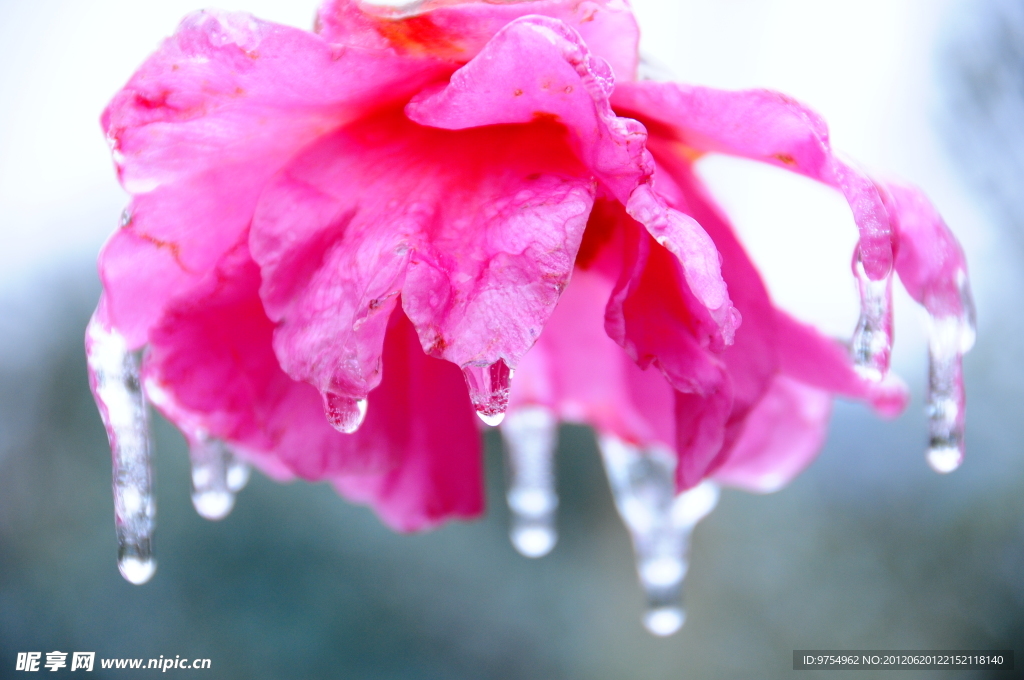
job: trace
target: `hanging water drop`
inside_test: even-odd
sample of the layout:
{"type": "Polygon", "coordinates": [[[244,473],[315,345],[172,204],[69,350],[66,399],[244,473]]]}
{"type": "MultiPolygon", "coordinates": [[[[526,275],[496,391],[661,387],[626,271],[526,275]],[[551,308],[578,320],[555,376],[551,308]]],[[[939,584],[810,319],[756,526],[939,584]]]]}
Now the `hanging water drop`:
{"type": "Polygon", "coordinates": [[[224,518],[232,511],[235,501],[235,490],[231,486],[229,479],[232,463],[234,456],[223,442],[209,437],[204,434],[198,436],[192,441],[190,449],[192,488],[191,499],[198,514],[206,519],[216,521],[224,518]]]}
{"type": "Polygon", "coordinates": [[[616,506],[631,535],[639,578],[646,597],[647,606],[643,619],[644,626],[654,635],[665,636],[675,633],[684,623],[685,615],[682,605],[682,583],[688,568],[690,537],[694,526],[713,509],[718,500],[718,488],[707,480],[694,488],[677,495],[675,491],[675,454],[665,447],[654,446],[643,450],[613,436],[606,435],[601,438],[600,447],[616,506]]]}
{"type": "Polygon", "coordinates": [[[152,552],[152,536],[155,525],[155,505],[150,442],[146,402],[141,389],[137,356],[129,351],[124,337],[115,331],[107,331],[94,316],[87,329],[86,348],[91,383],[98,407],[106,428],[112,452],[115,525],[118,541],[118,567],[124,578],[133,584],[143,584],[151,578],[157,567],[152,552]]]}
{"type": "Polygon", "coordinates": [[[507,501],[511,515],[510,540],[518,552],[529,558],[539,558],[550,552],[558,540],[555,521],[558,499],[555,487],[554,454],[557,444],[557,420],[551,410],[542,406],[528,406],[510,413],[500,426],[505,445],[507,501]]]}
{"type": "Polygon", "coordinates": [[[490,426],[497,426],[502,422],[507,408],[512,378],[514,371],[500,358],[497,362],[487,365],[468,365],[463,367],[463,371],[468,387],[471,400],[478,415],[483,422],[490,426]]]}
{"type": "Polygon", "coordinates": [[[860,316],[851,341],[851,352],[856,370],[865,378],[877,382],[881,381],[888,374],[893,338],[892,297],[892,272],[876,282],[868,276],[858,255],[854,264],[854,269],[860,296],[860,316]]]}
{"type": "Polygon", "coordinates": [[[332,426],[341,433],[348,434],[355,433],[363,423],[366,415],[368,406],[366,398],[356,399],[328,392],[323,394],[323,400],[325,415],[332,426]]]}

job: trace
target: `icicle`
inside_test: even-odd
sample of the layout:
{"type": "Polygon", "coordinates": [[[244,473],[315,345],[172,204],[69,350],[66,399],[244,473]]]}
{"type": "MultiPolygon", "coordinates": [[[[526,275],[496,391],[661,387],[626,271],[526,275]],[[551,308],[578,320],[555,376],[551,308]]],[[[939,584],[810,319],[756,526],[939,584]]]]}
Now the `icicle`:
{"type": "Polygon", "coordinates": [[[558,504],[555,482],[553,455],[557,444],[557,420],[550,410],[541,406],[530,406],[511,412],[501,425],[505,448],[507,489],[506,496],[512,519],[510,538],[513,545],[519,553],[530,558],[539,558],[549,553],[557,541],[555,515],[558,504]]]}
{"type": "Polygon", "coordinates": [[[965,275],[960,275],[959,284],[963,312],[959,315],[931,316],[929,327],[929,383],[927,407],[930,438],[927,459],[930,466],[938,473],[948,473],[958,469],[964,457],[965,396],[962,372],[962,357],[973,345],[975,338],[974,309],[965,275]]]}
{"type": "Polygon", "coordinates": [[[860,316],[851,343],[851,351],[856,369],[864,377],[873,381],[881,381],[888,374],[893,337],[892,298],[892,273],[877,281],[871,280],[868,276],[858,255],[854,265],[854,270],[860,294],[861,308],[860,316]]]}
{"type": "Polygon", "coordinates": [[[332,426],[341,433],[351,434],[357,431],[364,421],[367,411],[367,399],[355,399],[334,394],[329,392],[323,394],[323,400],[325,415],[332,426]]]}
{"type": "Polygon", "coordinates": [[[146,403],[140,387],[138,360],[128,349],[125,339],[115,331],[106,331],[94,317],[88,328],[86,346],[91,383],[100,413],[106,427],[112,451],[115,522],[118,541],[118,566],[123,577],[131,583],[140,584],[147,582],[155,572],[156,564],[152,552],[152,536],[155,525],[155,506],[150,444],[146,403]]]}
{"type": "MultiPolygon", "coordinates": [[[[193,440],[190,449],[192,488],[191,498],[197,513],[206,519],[216,521],[224,518],[232,511],[235,501],[235,492],[242,487],[233,488],[230,478],[233,468],[237,468],[240,464],[225,444],[202,433],[193,440]]],[[[236,478],[240,474],[235,472],[236,478]]],[[[245,473],[249,472],[246,466],[245,473]]]]}
{"type": "Polygon", "coordinates": [[[469,365],[463,367],[463,371],[469,390],[471,400],[478,415],[483,422],[490,426],[497,426],[502,422],[507,408],[513,370],[500,358],[492,364],[483,366],[469,365]]]}
{"type": "Polygon", "coordinates": [[[640,582],[647,598],[647,609],[643,619],[645,627],[652,633],[659,636],[672,635],[683,625],[685,618],[682,602],[682,583],[688,568],[688,557],[691,532],[695,525],[712,510],[717,502],[718,488],[707,480],[694,488],[680,494],[675,494],[675,454],[664,447],[653,447],[644,451],[615,437],[606,435],[601,438],[600,448],[617,508],[631,534],[640,582]]]}
{"type": "Polygon", "coordinates": [[[231,492],[236,494],[244,488],[249,482],[251,475],[251,469],[248,463],[238,458],[228,450],[227,476],[226,474],[227,487],[231,492]]]}

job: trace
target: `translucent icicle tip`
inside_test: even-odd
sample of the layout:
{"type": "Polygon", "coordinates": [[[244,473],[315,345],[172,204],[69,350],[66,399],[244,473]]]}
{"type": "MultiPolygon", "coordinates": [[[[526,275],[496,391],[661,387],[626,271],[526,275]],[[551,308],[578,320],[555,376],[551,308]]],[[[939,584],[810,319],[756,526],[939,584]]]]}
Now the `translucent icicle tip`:
{"type": "Polygon", "coordinates": [[[534,559],[542,557],[551,552],[557,542],[557,533],[549,526],[545,524],[538,524],[516,523],[510,531],[510,540],[516,550],[522,555],[528,558],[534,559]]]}
{"type": "Polygon", "coordinates": [[[685,613],[681,608],[673,606],[665,606],[652,609],[646,612],[643,618],[643,624],[648,631],[658,637],[666,637],[672,635],[681,629],[685,621],[685,613]]]}
{"type": "Polygon", "coordinates": [[[481,420],[489,426],[497,426],[502,422],[507,408],[513,371],[502,358],[490,365],[477,365],[469,364],[462,368],[473,406],[481,420]]]}
{"type": "Polygon", "coordinates": [[[235,495],[228,490],[209,489],[204,491],[194,492],[191,497],[194,506],[198,514],[207,520],[216,521],[223,519],[232,511],[235,501],[235,495]]]}
{"type": "Polygon", "coordinates": [[[326,392],[323,396],[324,411],[329,422],[335,429],[344,434],[351,434],[356,432],[364,421],[368,407],[367,398],[355,399],[326,392]]]}
{"type": "Polygon", "coordinates": [[[141,585],[149,581],[155,573],[156,569],[156,560],[151,556],[145,557],[134,554],[127,554],[118,559],[118,567],[121,574],[125,580],[135,585],[141,585]]]}

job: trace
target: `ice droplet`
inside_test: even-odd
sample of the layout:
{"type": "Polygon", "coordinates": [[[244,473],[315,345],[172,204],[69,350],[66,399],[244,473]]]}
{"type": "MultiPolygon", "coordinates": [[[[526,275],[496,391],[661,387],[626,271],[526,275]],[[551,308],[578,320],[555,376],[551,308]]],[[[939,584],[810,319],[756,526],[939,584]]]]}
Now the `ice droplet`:
{"type": "Polygon", "coordinates": [[[490,365],[465,365],[463,370],[472,403],[480,419],[489,426],[497,426],[502,422],[507,408],[513,371],[502,358],[490,365]]]}
{"type": "Polygon", "coordinates": [[[108,435],[112,456],[115,525],[118,542],[118,566],[124,578],[133,584],[143,584],[151,578],[157,567],[152,554],[152,537],[155,526],[156,503],[153,494],[153,478],[147,408],[140,384],[138,359],[128,348],[124,337],[115,331],[107,331],[95,316],[87,328],[86,349],[91,386],[108,435]]]}
{"type": "Polygon", "coordinates": [[[603,435],[600,440],[600,448],[616,506],[631,535],[639,578],[647,603],[643,624],[653,635],[664,636],[673,634],[683,625],[685,614],[682,605],[682,583],[688,568],[690,537],[694,526],[713,509],[718,500],[718,487],[708,481],[680,494],[675,493],[675,454],[665,447],[655,446],[644,450],[610,435],[603,435]]]}
{"type": "Polygon", "coordinates": [[[527,406],[510,413],[500,426],[505,445],[506,477],[506,498],[511,514],[510,539],[516,550],[526,557],[537,558],[550,553],[557,541],[555,515],[558,504],[555,480],[553,455],[557,444],[557,419],[550,409],[542,406],[527,406]]]}
{"type": "Polygon", "coordinates": [[[241,460],[229,452],[228,468],[226,477],[228,489],[236,494],[244,488],[249,482],[251,475],[251,469],[248,463],[241,460]]]}
{"type": "Polygon", "coordinates": [[[206,519],[216,521],[224,518],[232,511],[235,501],[235,491],[229,483],[229,476],[234,456],[223,442],[201,434],[193,439],[190,449],[192,488],[191,499],[198,514],[206,519]]]}
{"type": "Polygon", "coordinates": [[[885,378],[889,370],[893,336],[892,299],[892,273],[877,281],[869,279],[858,253],[853,267],[860,295],[860,316],[851,341],[851,352],[856,370],[865,378],[877,382],[885,378]]]}
{"type": "Polygon", "coordinates": [[[363,423],[368,409],[367,398],[356,399],[328,392],[323,394],[323,400],[325,415],[332,426],[341,433],[349,434],[355,433],[363,423]]]}

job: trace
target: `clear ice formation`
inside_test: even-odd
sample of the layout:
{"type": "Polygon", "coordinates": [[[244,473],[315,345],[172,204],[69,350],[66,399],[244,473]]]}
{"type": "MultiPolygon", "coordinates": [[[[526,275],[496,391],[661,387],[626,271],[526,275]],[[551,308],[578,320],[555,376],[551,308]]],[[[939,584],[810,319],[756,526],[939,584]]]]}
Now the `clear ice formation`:
{"type": "Polygon", "coordinates": [[[682,604],[682,584],[688,567],[690,538],[693,527],[717,505],[718,487],[708,481],[680,494],[675,493],[676,456],[669,448],[657,446],[643,449],[615,437],[606,435],[601,437],[600,448],[616,506],[631,535],[640,582],[646,597],[646,611],[643,618],[644,625],[655,636],[668,636],[679,630],[686,619],[682,604]]]}
{"type": "Polygon", "coordinates": [[[338,431],[345,434],[351,434],[356,432],[362,424],[366,416],[368,404],[366,398],[360,399],[355,399],[326,392],[323,396],[324,411],[329,423],[338,431]]]}
{"type": "Polygon", "coordinates": [[[854,265],[854,269],[860,296],[860,316],[851,341],[851,351],[855,367],[860,374],[866,378],[877,382],[885,378],[889,370],[893,337],[892,284],[892,271],[880,280],[870,280],[858,255],[854,265]]]}
{"type": "Polygon", "coordinates": [[[118,542],[118,567],[124,578],[134,584],[146,583],[157,569],[151,548],[156,509],[153,491],[153,477],[146,401],[141,390],[138,359],[128,348],[125,340],[118,332],[105,330],[95,318],[90,324],[87,333],[87,354],[91,385],[105,426],[112,451],[115,524],[118,542]]]}
{"type": "Polygon", "coordinates": [[[948,473],[958,468],[962,462],[964,454],[965,398],[962,369],[962,359],[964,354],[971,349],[975,340],[975,316],[973,304],[967,285],[966,275],[960,275],[960,294],[963,311],[960,315],[931,316],[929,326],[929,381],[927,401],[927,412],[929,419],[929,444],[926,461],[938,473],[948,473]]]}
{"type": "Polygon", "coordinates": [[[192,490],[191,499],[198,514],[206,519],[215,521],[225,518],[233,508],[237,491],[244,487],[250,475],[248,465],[236,458],[226,444],[219,440],[210,438],[203,433],[193,439],[190,446],[192,490]]]}
{"type": "Polygon", "coordinates": [[[557,446],[557,419],[550,409],[540,406],[528,406],[514,411],[505,418],[500,428],[505,444],[506,478],[506,498],[511,514],[510,540],[518,552],[529,558],[538,558],[550,553],[557,541],[557,531],[555,523],[558,498],[555,486],[554,453],[557,446]]]}
{"type": "Polygon", "coordinates": [[[489,426],[498,426],[504,418],[508,403],[513,371],[504,360],[500,359],[492,364],[480,366],[471,364],[463,367],[463,371],[473,406],[481,420],[489,426]]]}

